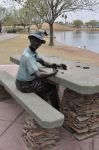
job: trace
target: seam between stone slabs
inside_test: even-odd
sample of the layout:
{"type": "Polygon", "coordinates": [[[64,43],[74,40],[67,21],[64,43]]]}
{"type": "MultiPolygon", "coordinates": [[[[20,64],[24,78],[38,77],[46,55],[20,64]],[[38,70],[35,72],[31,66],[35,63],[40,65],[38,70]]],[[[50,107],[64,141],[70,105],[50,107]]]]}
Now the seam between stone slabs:
{"type": "Polygon", "coordinates": [[[25,110],[23,110],[11,123],[0,135],[0,137],[13,125],[13,123],[15,123],[18,118],[23,114],[25,110]]]}

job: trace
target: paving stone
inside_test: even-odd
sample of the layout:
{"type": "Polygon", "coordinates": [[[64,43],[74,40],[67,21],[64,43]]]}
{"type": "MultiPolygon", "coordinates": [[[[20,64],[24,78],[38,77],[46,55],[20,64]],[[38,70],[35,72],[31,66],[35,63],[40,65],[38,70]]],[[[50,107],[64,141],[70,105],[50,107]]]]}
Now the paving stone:
{"type": "Polygon", "coordinates": [[[75,139],[72,135],[73,134],[70,134],[67,130],[63,129],[59,132],[61,132],[61,144],[53,149],[51,150],[93,150],[91,149],[92,145],[92,138],[90,138],[86,140],[84,140],[80,142],[75,139]]]}
{"type": "Polygon", "coordinates": [[[21,137],[22,131],[22,129],[23,125],[15,123],[5,132],[5,133],[0,139],[0,150],[28,150],[28,149],[25,144],[21,137]]]}
{"type": "Polygon", "coordinates": [[[9,33],[11,34],[7,33],[4,33],[0,34],[0,41],[3,41],[9,39],[14,38],[18,36],[18,34],[9,33]]]}
{"type": "Polygon", "coordinates": [[[0,120],[0,135],[8,128],[11,123],[12,122],[6,121],[4,121],[0,120]]]}
{"type": "Polygon", "coordinates": [[[16,123],[24,124],[25,120],[26,113],[24,111],[21,116],[16,120],[16,123]]]}
{"type": "Polygon", "coordinates": [[[23,113],[23,108],[19,105],[6,103],[0,102],[0,119],[2,120],[9,121],[13,121],[22,111],[23,113]]]}
{"type": "Polygon", "coordinates": [[[93,150],[99,150],[99,135],[97,136],[95,136],[92,141],[92,146],[93,150]]]}

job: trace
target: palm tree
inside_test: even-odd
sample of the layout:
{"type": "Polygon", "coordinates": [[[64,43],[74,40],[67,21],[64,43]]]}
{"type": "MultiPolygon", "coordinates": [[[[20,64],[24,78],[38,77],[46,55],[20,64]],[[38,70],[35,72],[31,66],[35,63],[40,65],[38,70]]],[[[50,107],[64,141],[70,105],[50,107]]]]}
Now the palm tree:
{"type": "Polygon", "coordinates": [[[66,14],[64,15],[63,13],[62,18],[66,19],[65,20],[65,26],[66,24],[67,15],[66,14]]]}

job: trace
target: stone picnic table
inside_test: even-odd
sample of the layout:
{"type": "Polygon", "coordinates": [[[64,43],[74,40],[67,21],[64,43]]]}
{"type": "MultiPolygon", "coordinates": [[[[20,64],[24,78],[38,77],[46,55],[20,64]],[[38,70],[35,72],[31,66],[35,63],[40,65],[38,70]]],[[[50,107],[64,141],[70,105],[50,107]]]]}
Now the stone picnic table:
{"type": "MultiPolygon", "coordinates": [[[[67,70],[63,70],[59,69],[58,73],[54,76],[48,79],[56,83],[65,87],[64,93],[62,98],[60,104],[61,109],[60,110],[65,116],[64,127],[68,128],[74,135],[78,140],[82,140],[91,136],[95,135],[99,133],[99,86],[99,68],[93,65],[85,64],[83,64],[77,61],[67,61],[62,58],[54,56],[45,56],[41,55],[42,58],[47,61],[53,63],[58,63],[58,64],[62,63],[67,65],[67,70]]],[[[20,56],[18,55],[14,56],[11,56],[10,59],[12,62],[19,65],[20,61],[20,56]]],[[[39,65],[40,69],[42,69],[44,71],[51,72],[52,70],[53,69],[42,67],[44,66],[39,65]]]]}

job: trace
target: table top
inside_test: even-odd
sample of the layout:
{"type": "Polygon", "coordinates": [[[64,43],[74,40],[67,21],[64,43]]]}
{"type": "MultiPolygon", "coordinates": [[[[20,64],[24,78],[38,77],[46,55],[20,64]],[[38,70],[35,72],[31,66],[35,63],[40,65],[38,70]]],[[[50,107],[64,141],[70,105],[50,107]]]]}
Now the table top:
{"type": "MultiPolygon", "coordinates": [[[[49,78],[51,80],[55,82],[56,83],[63,85],[65,87],[82,94],[90,94],[99,93],[99,68],[95,66],[87,64],[81,64],[80,62],[74,61],[67,61],[62,58],[55,56],[45,56],[41,55],[42,58],[48,62],[55,63],[59,63],[57,64],[63,63],[67,65],[67,70],[63,70],[59,69],[58,73],[54,76],[49,78]]],[[[12,56],[11,55],[10,60],[16,64],[19,64],[20,60],[20,56],[16,55],[18,56],[12,56]]],[[[43,66],[39,65],[41,69],[48,72],[52,72],[52,69],[50,68],[46,68],[43,66]]]]}

